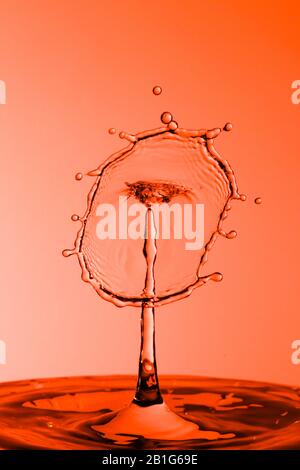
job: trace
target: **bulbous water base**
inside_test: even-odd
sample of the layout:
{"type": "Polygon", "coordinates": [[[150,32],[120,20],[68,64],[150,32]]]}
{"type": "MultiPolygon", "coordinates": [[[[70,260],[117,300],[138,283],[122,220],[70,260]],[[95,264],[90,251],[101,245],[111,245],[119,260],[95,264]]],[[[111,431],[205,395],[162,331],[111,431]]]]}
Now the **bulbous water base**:
{"type": "Polygon", "coordinates": [[[230,433],[222,435],[220,433],[212,431],[201,431],[197,425],[181,417],[169,409],[165,402],[146,407],[142,407],[134,403],[122,410],[109,421],[105,424],[92,426],[92,429],[100,433],[103,437],[126,444],[138,437],[142,437],[146,439],[170,440],[175,441],[197,439],[201,439],[212,440],[224,438],[231,438],[236,435],[230,433]]]}

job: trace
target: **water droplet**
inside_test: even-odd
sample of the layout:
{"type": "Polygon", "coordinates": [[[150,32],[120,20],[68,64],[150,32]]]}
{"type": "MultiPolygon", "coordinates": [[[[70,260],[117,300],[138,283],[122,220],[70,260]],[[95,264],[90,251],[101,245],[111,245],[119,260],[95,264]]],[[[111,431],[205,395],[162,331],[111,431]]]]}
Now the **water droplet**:
{"type": "Polygon", "coordinates": [[[258,198],[255,198],[254,202],[256,203],[254,204],[261,204],[262,203],[262,199],[260,197],[256,197],[258,198]]]}
{"type": "Polygon", "coordinates": [[[233,127],[232,123],[228,122],[229,123],[226,123],[223,129],[225,130],[223,131],[230,131],[234,128],[233,127]]]}
{"type": "Polygon", "coordinates": [[[62,255],[65,257],[68,257],[74,254],[74,251],[69,249],[66,249],[62,251],[62,255]]]}
{"type": "Polygon", "coordinates": [[[79,181],[80,180],[82,180],[83,176],[84,175],[80,172],[79,172],[75,175],[75,179],[79,181]]]}
{"type": "Polygon", "coordinates": [[[115,134],[116,134],[116,129],[114,128],[109,128],[108,131],[108,133],[112,135],[115,134]]]}
{"type": "Polygon", "coordinates": [[[176,130],[178,127],[178,123],[175,121],[171,121],[168,126],[170,130],[176,130]]]}
{"type": "Polygon", "coordinates": [[[227,239],[231,239],[236,238],[237,234],[238,233],[234,230],[230,231],[229,233],[227,233],[226,237],[227,239]]]}
{"type": "Polygon", "coordinates": [[[134,142],[133,143],[137,141],[137,140],[136,136],[123,131],[122,130],[119,134],[119,136],[121,139],[125,139],[130,142],[134,142]]]}
{"type": "Polygon", "coordinates": [[[247,197],[245,194],[241,194],[240,196],[240,200],[242,201],[246,201],[247,197]]]}
{"type": "Polygon", "coordinates": [[[162,89],[160,85],[159,87],[158,85],[152,88],[154,89],[152,90],[154,95],[160,95],[162,93],[162,89]]]}
{"type": "Polygon", "coordinates": [[[223,275],[221,273],[217,272],[215,273],[213,273],[210,277],[211,280],[215,282],[219,282],[222,281],[223,277],[223,275]]]}
{"type": "Polygon", "coordinates": [[[80,217],[76,214],[74,214],[71,216],[71,220],[74,221],[78,221],[80,217]]]}
{"type": "Polygon", "coordinates": [[[213,139],[215,138],[220,134],[221,130],[220,128],[213,128],[215,129],[211,129],[206,132],[206,137],[209,139],[213,139]]]}
{"type": "Polygon", "coordinates": [[[162,123],[167,124],[171,123],[173,118],[172,114],[169,112],[164,112],[163,114],[162,112],[161,119],[162,123]]]}

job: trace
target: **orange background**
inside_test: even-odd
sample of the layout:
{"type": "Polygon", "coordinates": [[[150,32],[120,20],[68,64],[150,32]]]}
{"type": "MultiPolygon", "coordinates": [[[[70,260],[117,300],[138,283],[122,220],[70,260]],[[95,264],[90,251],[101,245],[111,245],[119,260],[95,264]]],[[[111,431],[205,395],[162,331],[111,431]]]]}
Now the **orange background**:
{"type": "Polygon", "coordinates": [[[123,142],[107,133],[109,126],[134,132],[158,126],[161,111],[171,110],[181,126],[189,128],[222,126],[227,121],[233,121],[234,131],[219,138],[216,146],[235,168],[240,190],[248,195],[247,203],[236,203],[225,226],[238,232],[237,240],[218,240],[206,268],[207,272],[218,270],[224,273],[223,283],[208,285],[195,291],[191,298],[160,308],[157,315],[157,343],[159,372],[244,378],[299,384],[300,366],[291,365],[291,341],[300,338],[299,295],[299,129],[300,107],[291,103],[291,82],[300,78],[299,61],[300,40],[299,27],[300,5],[298,1],[170,1],[145,3],[136,1],[72,0],[1,0],[0,77],[7,84],[7,105],[0,105],[1,205],[1,303],[0,338],[7,343],[7,365],[0,365],[0,380],[36,377],[87,374],[136,373],[139,345],[139,313],[137,309],[119,309],[97,297],[96,293],[80,280],[80,270],[75,258],[67,260],[61,256],[61,249],[72,246],[77,226],[69,219],[72,212],[82,214],[86,205],[85,196],[92,183],[90,177],[75,183],[74,172],[92,170],[109,155],[122,147],[123,142]],[[154,84],[163,85],[163,94],[155,98],[151,91],[154,84]],[[257,195],[264,199],[259,207],[252,202],[257,195]]]}

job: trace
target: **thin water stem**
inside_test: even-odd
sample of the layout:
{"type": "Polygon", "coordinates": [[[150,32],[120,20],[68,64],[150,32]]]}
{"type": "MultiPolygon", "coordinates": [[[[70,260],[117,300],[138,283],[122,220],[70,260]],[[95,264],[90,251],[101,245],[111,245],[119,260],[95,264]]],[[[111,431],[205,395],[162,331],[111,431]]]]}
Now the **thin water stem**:
{"type": "MultiPolygon", "coordinates": [[[[139,373],[137,387],[134,402],[141,406],[148,406],[164,402],[160,393],[157,372],[155,349],[155,318],[154,307],[148,306],[146,301],[142,304],[141,325],[141,347],[139,363],[139,373]]],[[[155,295],[155,286],[154,267],[156,259],[157,250],[156,243],[156,230],[153,211],[150,205],[146,210],[145,225],[145,239],[143,252],[146,262],[146,272],[144,292],[145,297],[151,300],[155,295]]]]}
{"type": "Polygon", "coordinates": [[[153,307],[149,307],[143,304],[141,318],[141,347],[139,363],[139,370],[137,386],[134,401],[137,404],[141,406],[149,406],[162,403],[163,401],[160,391],[159,386],[157,371],[155,347],[155,312],[153,307]]]}

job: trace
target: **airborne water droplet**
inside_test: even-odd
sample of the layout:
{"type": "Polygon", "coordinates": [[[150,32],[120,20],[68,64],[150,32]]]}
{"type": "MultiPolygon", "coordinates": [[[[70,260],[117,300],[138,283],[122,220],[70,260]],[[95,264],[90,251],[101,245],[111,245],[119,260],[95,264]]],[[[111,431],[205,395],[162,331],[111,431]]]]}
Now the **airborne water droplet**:
{"type": "Polygon", "coordinates": [[[154,95],[158,96],[159,95],[162,93],[162,89],[160,85],[159,87],[158,85],[152,88],[154,89],[152,90],[154,95]]]}
{"type": "Polygon", "coordinates": [[[173,117],[171,113],[169,112],[164,112],[163,114],[162,112],[161,118],[161,122],[165,124],[169,124],[172,121],[173,117]]]}
{"type": "Polygon", "coordinates": [[[84,175],[80,172],[79,172],[75,175],[75,179],[78,181],[82,180],[83,176],[84,175]]]}
{"type": "Polygon", "coordinates": [[[233,127],[232,123],[228,122],[229,123],[226,123],[223,129],[225,130],[223,131],[227,131],[227,132],[232,130],[233,128],[233,127]]]}
{"type": "Polygon", "coordinates": [[[258,198],[255,198],[254,202],[256,203],[254,204],[261,204],[262,203],[262,199],[260,197],[256,197],[258,198]]]}

